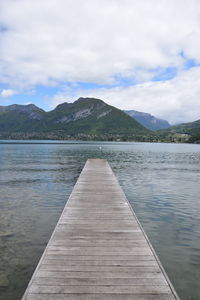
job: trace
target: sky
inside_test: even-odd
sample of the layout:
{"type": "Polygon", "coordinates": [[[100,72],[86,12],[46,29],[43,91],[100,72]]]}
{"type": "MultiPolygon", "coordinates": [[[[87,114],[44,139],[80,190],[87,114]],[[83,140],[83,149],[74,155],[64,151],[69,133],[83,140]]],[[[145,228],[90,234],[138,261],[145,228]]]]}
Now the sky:
{"type": "Polygon", "coordinates": [[[168,120],[172,124],[194,121],[200,119],[200,0],[66,0],[0,0],[0,105],[21,104],[33,103],[47,111],[51,110],[60,103],[74,101],[80,97],[93,97],[102,99],[107,103],[121,109],[136,110],[149,113],[157,117],[168,120]]]}

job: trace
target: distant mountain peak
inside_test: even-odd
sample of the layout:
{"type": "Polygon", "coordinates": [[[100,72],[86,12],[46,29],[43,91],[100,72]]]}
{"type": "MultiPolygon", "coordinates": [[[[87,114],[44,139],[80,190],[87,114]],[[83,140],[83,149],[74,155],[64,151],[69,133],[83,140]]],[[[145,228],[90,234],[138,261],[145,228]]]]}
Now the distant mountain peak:
{"type": "Polygon", "coordinates": [[[13,105],[5,106],[0,106],[0,113],[13,112],[21,113],[22,114],[26,115],[31,119],[37,119],[40,120],[42,116],[44,112],[45,114],[44,110],[40,109],[40,108],[33,104],[22,105],[16,104],[11,104],[13,105]]]}
{"type": "Polygon", "coordinates": [[[25,106],[35,108],[40,109],[40,108],[36,106],[36,105],[32,103],[29,103],[23,106],[25,106]]]}
{"type": "Polygon", "coordinates": [[[125,110],[124,112],[126,113],[148,129],[156,131],[156,130],[169,128],[171,126],[168,121],[158,118],[148,113],[141,112],[133,110],[125,110]]]}
{"type": "Polygon", "coordinates": [[[73,103],[77,102],[75,103],[79,102],[84,101],[92,98],[84,97],[80,97],[73,103]]]}
{"type": "Polygon", "coordinates": [[[85,103],[91,103],[91,105],[94,104],[105,105],[103,106],[108,105],[102,100],[97,98],[89,97],[81,97],[75,101],[74,104],[85,103]]]}
{"type": "Polygon", "coordinates": [[[70,103],[66,102],[60,104],[58,104],[54,110],[58,111],[62,111],[69,107],[70,103]]]}
{"type": "Polygon", "coordinates": [[[95,101],[105,102],[102,100],[97,98],[91,97],[82,97],[78,98],[75,102],[78,102],[90,100],[95,100],[93,101],[97,100],[95,101]]]}
{"type": "Polygon", "coordinates": [[[83,105],[86,105],[91,107],[91,110],[94,106],[95,105],[103,106],[108,105],[105,102],[99,99],[90,97],[81,97],[72,103],[65,102],[58,105],[56,107],[54,110],[59,111],[63,111],[68,109],[73,106],[75,107],[83,105]]]}

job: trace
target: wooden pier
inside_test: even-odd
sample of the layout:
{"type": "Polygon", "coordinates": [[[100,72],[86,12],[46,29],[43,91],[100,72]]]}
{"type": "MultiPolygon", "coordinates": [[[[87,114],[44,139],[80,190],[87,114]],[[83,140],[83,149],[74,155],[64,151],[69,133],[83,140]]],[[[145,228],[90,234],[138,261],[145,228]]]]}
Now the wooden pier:
{"type": "Polygon", "coordinates": [[[22,300],[62,300],[66,299],[89,300],[131,299],[144,300],[170,300],[179,299],[138,220],[127,200],[125,195],[120,186],[107,161],[98,159],[89,159],[86,164],[72,192],[48,244],[35,271],[24,295],[22,300]]]}

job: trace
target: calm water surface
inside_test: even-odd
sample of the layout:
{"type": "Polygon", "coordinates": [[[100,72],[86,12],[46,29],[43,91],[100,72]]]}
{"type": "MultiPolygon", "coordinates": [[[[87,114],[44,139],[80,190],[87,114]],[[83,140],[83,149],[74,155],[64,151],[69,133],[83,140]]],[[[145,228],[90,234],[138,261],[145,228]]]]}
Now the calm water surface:
{"type": "Polygon", "coordinates": [[[200,299],[200,169],[200,145],[169,144],[131,143],[69,143],[24,142],[9,143],[0,141],[0,300],[16,300],[20,299],[43,251],[82,168],[88,158],[106,158],[110,163],[139,219],[140,220],[181,299],[200,299]]]}

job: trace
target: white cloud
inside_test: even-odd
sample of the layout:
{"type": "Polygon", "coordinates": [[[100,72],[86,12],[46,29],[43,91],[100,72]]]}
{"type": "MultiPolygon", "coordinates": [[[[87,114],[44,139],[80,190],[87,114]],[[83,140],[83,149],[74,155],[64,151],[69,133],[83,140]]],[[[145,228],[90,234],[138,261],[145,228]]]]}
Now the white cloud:
{"type": "Polygon", "coordinates": [[[15,90],[9,89],[2,89],[4,90],[0,91],[0,97],[5,98],[10,97],[16,94],[17,92],[15,90]]]}
{"type": "MultiPolygon", "coordinates": [[[[136,81],[138,85],[126,88],[116,88],[91,92],[92,96],[99,95],[103,98],[109,100],[112,104],[122,108],[132,108],[149,112],[168,119],[172,122],[199,118],[199,105],[197,100],[199,91],[199,67],[190,72],[183,72],[185,58],[200,61],[200,0],[194,0],[122,0],[33,0],[0,0],[0,32],[0,83],[9,85],[10,89],[20,91],[33,89],[38,85],[49,85],[54,86],[68,82],[90,82],[102,84],[109,84],[116,81],[116,76],[127,77],[136,81]],[[177,68],[179,72],[177,78],[166,82],[151,82],[152,77],[157,74],[157,70],[164,69],[170,66],[177,68]],[[192,75],[196,72],[197,77],[192,75]],[[184,52],[184,56],[179,55],[184,52]]],[[[63,100],[61,92],[59,96],[63,100]]]]}
{"type": "Polygon", "coordinates": [[[1,81],[18,85],[53,84],[60,81],[82,81],[104,83],[112,82],[115,75],[130,76],[140,80],[149,79],[152,74],[147,71],[159,67],[175,66],[181,68],[183,61],[179,54],[182,49],[188,57],[195,58],[200,61],[200,25],[200,2],[195,0],[184,0],[184,6],[182,0],[165,0],[161,1],[153,0],[109,0],[42,0],[1,0],[0,15],[1,24],[8,29],[3,31],[1,35],[1,68],[0,77],[1,81]]]}
{"type": "Polygon", "coordinates": [[[99,89],[84,91],[86,90],[78,90],[76,94],[72,94],[73,91],[68,90],[62,94],[55,95],[55,96],[52,100],[52,105],[54,106],[70,99],[74,100],[81,96],[90,97],[94,97],[102,99],[109,104],[117,107],[121,109],[132,109],[145,112],[148,112],[156,116],[167,120],[172,124],[192,121],[200,119],[200,103],[199,99],[200,95],[200,67],[198,67],[181,73],[178,77],[171,80],[154,82],[150,81],[126,88],[117,87],[109,89],[99,89]]]}

